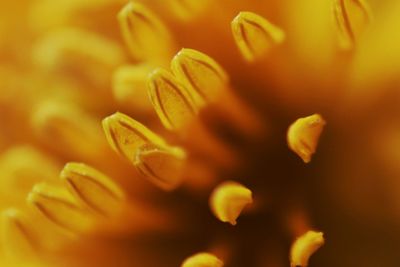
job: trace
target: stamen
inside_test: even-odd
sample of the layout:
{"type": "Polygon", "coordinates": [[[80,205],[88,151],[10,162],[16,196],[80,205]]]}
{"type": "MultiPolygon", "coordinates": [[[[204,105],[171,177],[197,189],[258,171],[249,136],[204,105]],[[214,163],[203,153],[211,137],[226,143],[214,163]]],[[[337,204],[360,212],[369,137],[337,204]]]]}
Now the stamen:
{"type": "Polygon", "coordinates": [[[202,106],[207,102],[214,101],[221,95],[222,91],[226,88],[229,81],[229,78],[224,69],[213,59],[207,55],[196,50],[184,48],[176,54],[171,63],[171,68],[175,76],[182,81],[195,101],[197,105],[202,106]]]}
{"type": "Polygon", "coordinates": [[[239,132],[251,137],[255,137],[264,131],[264,121],[260,121],[259,117],[235,95],[231,92],[229,84],[229,77],[223,68],[212,58],[207,55],[196,50],[185,48],[175,55],[171,63],[171,67],[175,76],[183,82],[188,91],[195,101],[197,106],[202,107],[208,104],[216,103],[216,105],[208,105],[209,109],[217,113],[222,114],[227,123],[232,125],[239,132]]]}
{"type": "Polygon", "coordinates": [[[61,227],[74,232],[81,232],[86,231],[93,225],[93,217],[89,214],[87,210],[83,209],[71,194],[64,188],[50,185],[45,183],[41,183],[34,186],[27,199],[28,203],[35,207],[49,220],[61,227]]]}
{"type": "Polygon", "coordinates": [[[334,2],[333,11],[338,33],[339,42],[339,46],[343,49],[350,49],[354,46],[358,39],[370,22],[372,17],[371,12],[369,6],[367,2],[363,0],[335,0],[334,2]]]}
{"type": "Polygon", "coordinates": [[[194,255],[189,257],[182,263],[181,267],[221,267],[225,264],[222,261],[215,256],[209,253],[201,252],[203,253],[198,253],[194,255]]]}
{"type": "Polygon", "coordinates": [[[148,73],[152,70],[152,66],[141,64],[139,65],[125,65],[120,67],[113,73],[112,90],[114,96],[117,101],[133,111],[146,113],[152,110],[152,106],[149,100],[146,86],[148,73]]]}
{"type": "Polygon", "coordinates": [[[2,212],[2,237],[3,247],[8,254],[13,257],[20,258],[20,257],[24,258],[34,256],[36,252],[39,248],[39,243],[38,238],[31,227],[30,228],[31,224],[27,220],[23,213],[17,209],[11,208],[2,212]]]}
{"type": "Polygon", "coordinates": [[[33,127],[37,134],[45,144],[50,146],[54,149],[59,151],[64,154],[79,156],[85,156],[95,158],[99,157],[99,151],[104,150],[105,145],[98,125],[96,119],[77,107],[70,105],[53,102],[47,102],[39,105],[38,109],[33,113],[31,122],[33,127]]]}
{"type": "Polygon", "coordinates": [[[291,267],[304,267],[308,266],[308,262],[310,257],[325,243],[324,238],[322,232],[308,231],[293,242],[291,249],[290,257],[291,263],[291,267]]]}
{"type": "Polygon", "coordinates": [[[249,189],[238,183],[231,181],[227,181],[217,186],[212,193],[210,197],[210,205],[213,212],[216,217],[223,222],[228,222],[233,225],[236,225],[236,220],[246,205],[252,203],[252,193],[249,189]]]}
{"type": "Polygon", "coordinates": [[[184,150],[180,148],[160,149],[162,148],[146,145],[144,145],[138,149],[136,156],[135,165],[139,172],[156,185],[161,188],[168,191],[175,189],[181,184],[183,176],[183,171],[186,161],[186,154],[184,150]]]}
{"type": "Polygon", "coordinates": [[[289,148],[293,151],[306,163],[310,162],[312,156],[316,151],[320,136],[324,127],[326,123],[324,119],[319,114],[315,114],[310,116],[298,119],[289,127],[287,134],[287,140],[289,148]]]}
{"type": "Polygon", "coordinates": [[[283,42],[285,38],[285,33],[279,28],[271,23],[261,16],[251,12],[240,12],[234,19],[231,24],[232,32],[236,43],[245,60],[249,62],[254,62],[264,57],[271,49],[273,47],[283,42]]]}
{"type": "Polygon", "coordinates": [[[135,154],[138,148],[143,145],[148,144],[153,144],[162,147],[166,146],[165,141],[161,137],[157,135],[140,123],[126,115],[118,112],[106,118],[102,121],[103,128],[108,142],[114,150],[119,154],[127,159],[133,164],[135,159],[135,154]]]}
{"type": "Polygon", "coordinates": [[[164,23],[152,12],[143,5],[133,1],[131,1],[118,13],[118,18],[124,39],[133,57],[138,60],[141,60],[157,62],[164,62],[170,58],[173,53],[174,47],[175,46],[172,40],[170,33],[164,23]]]}
{"type": "Polygon", "coordinates": [[[197,115],[198,109],[185,87],[179,83],[178,79],[176,78],[170,73],[162,69],[157,69],[149,75],[148,89],[151,101],[163,125],[168,129],[174,130],[181,129],[188,125],[194,118],[197,115]]]}
{"type": "Polygon", "coordinates": [[[118,213],[121,208],[121,205],[124,199],[124,193],[118,185],[113,182],[110,178],[97,170],[85,164],[72,162],[66,164],[59,177],[66,182],[71,192],[89,208],[103,215],[110,216],[118,213]]]}

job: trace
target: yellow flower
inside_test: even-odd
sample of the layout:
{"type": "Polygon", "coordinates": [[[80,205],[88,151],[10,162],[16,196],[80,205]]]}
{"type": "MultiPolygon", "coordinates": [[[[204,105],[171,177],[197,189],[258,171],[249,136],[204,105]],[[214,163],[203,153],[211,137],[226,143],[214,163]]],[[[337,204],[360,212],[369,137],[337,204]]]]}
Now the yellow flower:
{"type": "Polygon", "coordinates": [[[377,1],[369,0],[241,1],[153,0],[87,0],[20,0],[4,3],[0,11],[0,145],[0,266],[112,266],[181,267],[264,266],[347,266],[398,266],[399,189],[399,101],[398,93],[400,61],[399,4],[396,0],[377,1]]]}

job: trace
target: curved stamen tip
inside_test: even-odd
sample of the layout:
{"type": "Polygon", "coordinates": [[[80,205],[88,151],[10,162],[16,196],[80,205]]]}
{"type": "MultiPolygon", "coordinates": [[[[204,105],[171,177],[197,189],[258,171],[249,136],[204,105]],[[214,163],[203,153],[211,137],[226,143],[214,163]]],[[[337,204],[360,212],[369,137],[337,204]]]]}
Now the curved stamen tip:
{"type": "Polygon", "coordinates": [[[251,12],[240,12],[231,23],[232,34],[239,49],[244,59],[250,62],[253,62],[264,57],[272,47],[282,43],[285,39],[285,34],[283,30],[272,24],[262,16],[251,12]]]}
{"type": "Polygon", "coordinates": [[[194,49],[182,48],[171,61],[171,68],[175,76],[184,83],[198,105],[202,106],[207,102],[217,99],[218,97],[227,86],[229,82],[229,77],[225,70],[211,57],[194,49]]]}
{"type": "Polygon", "coordinates": [[[222,260],[218,259],[217,257],[212,254],[204,252],[203,252],[195,254],[189,257],[182,263],[181,267],[223,267],[224,264],[222,260]]]}
{"type": "Polygon", "coordinates": [[[164,69],[158,68],[151,73],[148,78],[148,90],[151,101],[156,112],[164,126],[168,129],[173,130],[181,129],[188,125],[198,113],[198,109],[193,100],[186,87],[178,81],[176,77],[164,69]]]}
{"type": "Polygon", "coordinates": [[[322,232],[309,231],[304,234],[295,240],[291,248],[290,258],[291,262],[291,267],[304,267],[308,266],[308,262],[310,257],[323,245],[325,241],[322,232]]]}
{"type": "Polygon", "coordinates": [[[240,184],[236,182],[231,181],[227,181],[217,186],[212,193],[210,197],[210,205],[213,212],[216,217],[223,222],[228,222],[233,225],[236,225],[236,221],[241,213],[245,206],[253,202],[252,197],[252,192],[247,188],[240,184]]]}
{"type": "Polygon", "coordinates": [[[55,186],[45,183],[41,183],[35,185],[27,198],[27,202],[32,205],[49,220],[61,227],[68,230],[76,232],[80,232],[88,230],[92,226],[93,218],[87,210],[83,209],[71,194],[63,187],[55,186]]]}
{"type": "Polygon", "coordinates": [[[116,213],[120,210],[123,201],[125,197],[121,188],[111,179],[94,168],[82,163],[71,162],[66,164],[60,174],[60,178],[65,181],[68,187],[75,197],[76,197],[89,208],[103,215],[112,215],[116,213]]]}
{"type": "Polygon", "coordinates": [[[162,189],[168,191],[175,189],[181,184],[183,176],[183,171],[186,161],[186,154],[184,150],[180,148],[166,148],[164,149],[157,147],[145,145],[138,149],[136,155],[135,166],[140,173],[151,182],[162,189]]]}
{"type": "Polygon", "coordinates": [[[160,146],[165,146],[165,141],[161,137],[154,133],[142,124],[130,117],[120,112],[117,112],[107,117],[102,121],[103,129],[105,133],[107,141],[115,151],[119,154],[124,157],[132,163],[134,163],[134,155],[137,149],[141,146],[148,143],[153,144],[160,146]]]}
{"type": "Polygon", "coordinates": [[[326,123],[320,114],[315,114],[310,116],[298,119],[293,123],[290,126],[287,133],[287,140],[289,148],[297,154],[305,163],[309,163],[313,154],[315,153],[317,148],[320,136],[326,123]]]}

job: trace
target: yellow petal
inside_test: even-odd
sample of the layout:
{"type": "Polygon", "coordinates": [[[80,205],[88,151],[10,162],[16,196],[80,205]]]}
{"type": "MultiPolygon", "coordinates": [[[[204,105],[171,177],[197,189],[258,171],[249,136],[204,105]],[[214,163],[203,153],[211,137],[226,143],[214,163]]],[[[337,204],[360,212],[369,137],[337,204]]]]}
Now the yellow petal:
{"type": "Polygon", "coordinates": [[[151,101],[163,125],[168,129],[175,130],[183,128],[191,122],[197,114],[198,110],[187,90],[172,74],[163,69],[157,69],[149,75],[148,88],[151,101]]]}
{"type": "Polygon", "coordinates": [[[233,225],[236,225],[236,220],[246,205],[252,203],[252,193],[249,189],[238,183],[231,181],[227,181],[217,186],[212,193],[210,197],[210,205],[213,212],[216,217],[223,222],[228,222],[233,225]]]}
{"type": "Polygon", "coordinates": [[[263,58],[270,50],[274,46],[283,42],[285,38],[285,33],[279,28],[271,23],[263,17],[251,12],[240,12],[234,19],[231,24],[233,36],[238,47],[243,56],[247,61],[252,62],[263,58]]]}
{"type": "Polygon", "coordinates": [[[147,77],[149,73],[152,69],[152,67],[148,65],[141,64],[139,65],[124,65],[115,70],[113,74],[112,89],[113,94],[116,100],[131,110],[137,112],[148,112],[152,110],[152,106],[149,100],[146,86],[147,82],[147,77]]]}
{"type": "Polygon", "coordinates": [[[366,1],[362,0],[335,0],[333,9],[338,35],[339,46],[344,49],[348,49],[352,48],[364,31],[366,27],[367,27],[371,20],[371,14],[370,9],[366,1]]]}
{"type": "Polygon", "coordinates": [[[65,165],[60,175],[61,179],[65,181],[69,187],[70,191],[89,208],[104,215],[112,215],[118,213],[119,210],[124,199],[124,193],[118,185],[113,182],[110,178],[97,170],[85,164],[70,162],[65,165]]]}
{"type": "Polygon", "coordinates": [[[135,166],[139,171],[143,175],[153,183],[161,188],[165,190],[173,190],[181,184],[183,176],[183,170],[186,160],[186,155],[185,151],[179,148],[162,149],[152,146],[145,145],[140,147],[136,155],[135,166]]]}
{"type": "Polygon", "coordinates": [[[141,4],[135,1],[131,1],[118,13],[118,18],[124,39],[133,57],[138,60],[141,60],[157,62],[162,62],[169,59],[173,52],[174,44],[167,28],[161,20],[150,10],[141,4]]]}
{"type": "Polygon", "coordinates": [[[82,232],[90,229],[93,223],[93,218],[87,210],[83,209],[71,194],[64,188],[50,185],[45,183],[41,183],[34,186],[27,199],[28,203],[37,208],[48,220],[65,229],[76,232],[82,232]]]}
{"type": "Polygon", "coordinates": [[[225,264],[222,261],[215,256],[209,253],[201,252],[203,253],[198,253],[189,257],[182,263],[181,267],[221,267],[225,264]]]}
{"type": "Polygon", "coordinates": [[[164,140],[162,138],[151,131],[143,125],[135,120],[124,114],[118,112],[105,118],[102,123],[105,134],[108,142],[115,151],[127,159],[132,163],[134,163],[135,154],[137,149],[141,146],[147,144],[152,144],[162,147],[166,145],[164,140]]]}
{"type": "Polygon", "coordinates": [[[2,212],[2,237],[3,247],[10,256],[19,258],[20,257],[25,258],[34,256],[40,245],[37,234],[32,228],[28,220],[20,210],[12,208],[10,208],[2,212]]]}
{"type": "Polygon", "coordinates": [[[196,50],[184,48],[176,54],[171,63],[171,68],[175,76],[182,81],[197,104],[201,106],[205,104],[205,102],[216,100],[227,86],[229,79],[227,74],[223,68],[213,59],[207,55],[196,50]]]}
{"type": "Polygon", "coordinates": [[[290,257],[291,263],[291,267],[304,267],[308,266],[308,262],[310,257],[324,244],[324,238],[322,232],[308,231],[293,242],[291,249],[290,257]]]}
{"type": "Polygon", "coordinates": [[[293,123],[290,126],[287,133],[287,140],[289,148],[293,151],[306,163],[310,162],[312,156],[316,151],[321,133],[326,123],[324,119],[319,114],[315,114],[310,116],[298,119],[293,123]]]}

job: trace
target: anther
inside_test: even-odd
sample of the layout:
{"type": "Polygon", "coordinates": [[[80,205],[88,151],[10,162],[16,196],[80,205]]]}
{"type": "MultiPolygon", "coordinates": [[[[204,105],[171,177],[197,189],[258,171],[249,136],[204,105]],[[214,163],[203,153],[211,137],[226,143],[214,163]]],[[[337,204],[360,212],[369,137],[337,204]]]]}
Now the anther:
{"type": "Polygon", "coordinates": [[[49,220],[63,228],[75,232],[83,232],[89,230],[94,221],[90,213],[81,206],[65,187],[54,186],[46,183],[42,183],[34,186],[27,199],[28,203],[32,205],[49,220]]]}
{"type": "Polygon", "coordinates": [[[223,267],[224,263],[214,255],[209,253],[203,252],[192,255],[193,256],[188,257],[182,264],[181,267],[223,267]]]}
{"type": "Polygon", "coordinates": [[[176,130],[184,128],[194,119],[198,112],[198,108],[195,104],[190,94],[188,93],[187,88],[180,83],[177,78],[167,71],[163,69],[157,69],[150,74],[148,82],[148,88],[151,101],[161,121],[166,128],[172,130],[176,130]]]}
{"type": "Polygon", "coordinates": [[[154,13],[144,6],[135,1],[131,1],[125,5],[118,15],[118,18],[124,39],[133,57],[138,60],[157,62],[163,62],[169,58],[173,53],[174,45],[170,33],[165,25],[154,13]]]}
{"type": "Polygon", "coordinates": [[[20,210],[14,208],[10,208],[2,212],[2,241],[4,250],[11,256],[19,258],[22,257],[31,257],[35,255],[38,250],[40,245],[37,234],[32,228],[28,219],[20,210]]]}
{"type": "Polygon", "coordinates": [[[135,165],[139,172],[157,186],[167,191],[175,189],[182,183],[183,173],[186,161],[186,155],[185,151],[178,147],[161,149],[160,147],[145,145],[138,149],[136,156],[135,165]]]}
{"type": "Polygon", "coordinates": [[[339,41],[339,46],[344,49],[351,49],[357,41],[360,36],[371,21],[371,12],[369,7],[366,1],[362,0],[335,0],[333,8],[334,18],[336,23],[339,41]]]}
{"type": "Polygon", "coordinates": [[[147,144],[151,144],[162,147],[166,145],[165,141],[159,136],[137,121],[126,115],[118,112],[106,118],[102,121],[103,128],[108,142],[115,151],[128,160],[133,164],[135,159],[135,154],[138,148],[143,145],[147,144]]]}
{"type": "Polygon", "coordinates": [[[94,168],[82,163],[71,162],[66,164],[61,173],[60,178],[65,181],[69,189],[75,196],[78,199],[89,208],[103,215],[110,216],[118,213],[121,208],[122,203],[124,199],[124,193],[118,185],[108,177],[94,168]]]}
{"type": "Polygon", "coordinates": [[[308,231],[293,242],[291,249],[290,257],[291,263],[291,267],[304,267],[308,266],[309,258],[325,243],[324,238],[322,232],[308,231]]]}
{"type": "Polygon", "coordinates": [[[171,62],[171,68],[175,76],[180,80],[184,82],[184,84],[197,104],[202,106],[207,102],[215,101],[221,94],[227,86],[229,81],[229,77],[223,68],[212,58],[205,54],[193,49],[184,48],[177,53],[171,62]]]}
{"type": "Polygon", "coordinates": [[[320,114],[315,114],[310,116],[298,119],[293,123],[290,126],[287,133],[287,140],[289,148],[293,151],[306,163],[310,162],[312,156],[316,151],[321,133],[326,123],[320,114]]]}
{"type": "Polygon", "coordinates": [[[252,203],[252,193],[249,189],[238,183],[231,181],[227,181],[217,186],[212,193],[210,197],[210,205],[213,212],[216,217],[223,222],[228,222],[233,225],[236,225],[236,221],[242,211],[248,204],[252,203]]]}
{"type": "Polygon", "coordinates": [[[283,42],[285,38],[285,33],[279,28],[261,16],[251,12],[240,12],[234,19],[231,24],[233,36],[238,47],[244,59],[250,62],[253,62],[262,58],[275,46],[283,42]]]}

